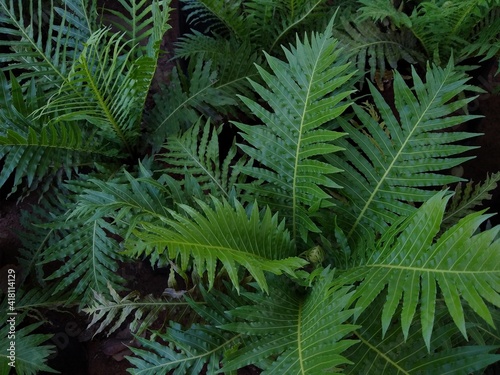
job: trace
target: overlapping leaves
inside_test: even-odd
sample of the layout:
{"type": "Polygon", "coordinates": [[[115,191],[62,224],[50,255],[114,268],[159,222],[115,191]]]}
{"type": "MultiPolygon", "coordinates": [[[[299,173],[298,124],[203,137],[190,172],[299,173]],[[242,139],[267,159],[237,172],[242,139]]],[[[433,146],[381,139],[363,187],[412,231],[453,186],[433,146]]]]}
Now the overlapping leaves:
{"type": "MultiPolygon", "coordinates": [[[[222,264],[234,286],[238,289],[239,283],[238,269],[241,265],[252,275],[261,288],[268,289],[264,271],[276,274],[286,273],[293,274],[294,269],[299,268],[306,264],[304,260],[295,256],[295,249],[289,233],[282,221],[267,208],[261,216],[257,203],[253,205],[248,214],[242,205],[235,200],[233,206],[226,201],[212,198],[213,207],[198,200],[201,212],[185,204],[179,204],[179,212],[168,210],[173,218],[164,220],[166,225],[162,226],[141,222],[142,229],[134,234],[144,242],[141,246],[152,248],[159,254],[164,254],[166,247],[169,259],[181,259],[182,268],[186,268],[191,258],[200,275],[206,271],[209,284],[213,286],[218,260],[222,264]]],[[[136,250],[132,247],[127,252],[137,254],[136,250]]]]}
{"type": "Polygon", "coordinates": [[[415,210],[414,202],[424,202],[443,186],[461,180],[457,177],[436,173],[462,163],[470,157],[455,156],[472,148],[458,144],[459,141],[478,135],[473,133],[445,131],[451,127],[472,119],[473,115],[453,115],[457,110],[465,106],[471,99],[455,99],[461,92],[476,89],[466,84],[468,78],[462,73],[456,71],[451,63],[445,68],[434,67],[427,70],[425,83],[413,72],[414,90],[410,89],[400,74],[396,73],[394,82],[396,114],[374,86],[370,84],[370,91],[379,114],[375,115],[357,105],[352,106],[360,123],[339,118],[342,129],[349,133],[350,141],[341,139],[337,142],[347,150],[343,154],[326,154],[326,160],[346,171],[332,176],[332,180],[345,187],[341,192],[346,201],[339,200],[338,217],[339,226],[344,230],[348,239],[355,243],[361,238],[369,238],[370,233],[383,233],[389,224],[395,223],[400,215],[407,216],[415,210]]]}
{"type": "Polygon", "coordinates": [[[382,311],[382,333],[387,332],[398,307],[402,302],[401,325],[405,339],[408,338],[409,330],[414,318],[417,307],[420,307],[421,330],[425,343],[429,349],[435,320],[436,298],[443,298],[449,313],[461,333],[467,337],[463,303],[465,302],[484,320],[490,325],[494,325],[488,304],[500,307],[499,281],[500,243],[497,237],[500,226],[477,234],[479,227],[489,216],[478,212],[467,216],[437,238],[448,198],[445,192],[440,192],[427,201],[424,205],[401,223],[388,230],[370,251],[370,255],[362,265],[350,269],[341,279],[349,284],[355,281],[361,282],[355,293],[356,305],[363,312],[387,286],[387,298],[382,311]]]}

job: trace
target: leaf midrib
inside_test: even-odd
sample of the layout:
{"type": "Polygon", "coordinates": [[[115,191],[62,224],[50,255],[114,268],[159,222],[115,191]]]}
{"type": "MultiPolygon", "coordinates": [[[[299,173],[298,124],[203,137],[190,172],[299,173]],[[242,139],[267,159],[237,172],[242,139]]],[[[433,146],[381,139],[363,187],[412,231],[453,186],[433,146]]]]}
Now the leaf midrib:
{"type": "Polygon", "coordinates": [[[352,236],[355,230],[365,215],[366,212],[377,195],[383,184],[387,178],[392,169],[395,165],[409,141],[411,140],[413,135],[424,117],[434,103],[436,98],[440,92],[446,81],[450,73],[448,70],[440,85],[439,89],[436,90],[432,100],[430,100],[426,108],[421,114],[413,127],[404,141],[383,175],[376,186],[351,228],[347,236],[348,240],[352,236]]]}

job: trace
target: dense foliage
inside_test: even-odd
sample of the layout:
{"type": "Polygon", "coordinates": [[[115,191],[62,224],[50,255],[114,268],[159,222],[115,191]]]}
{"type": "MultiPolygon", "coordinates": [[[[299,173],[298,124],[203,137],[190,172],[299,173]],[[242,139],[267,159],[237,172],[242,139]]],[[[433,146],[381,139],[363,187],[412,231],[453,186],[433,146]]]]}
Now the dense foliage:
{"type": "MultiPolygon", "coordinates": [[[[169,0],[119,0],[120,10],[113,10],[115,24],[106,24],[95,1],[0,0],[0,104],[0,186],[14,198],[36,194],[39,203],[23,214],[23,247],[18,260],[24,271],[15,303],[25,327],[20,329],[16,365],[19,375],[49,370],[46,363],[52,349],[45,342],[49,336],[33,332],[41,323],[29,323],[25,315],[36,310],[76,306],[90,315],[100,334],[110,334],[127,323],[141,344],[129,358],[131,374],[231,373],[252,363],[266,374],[317,374],[337,372],[356,374],[478,374],[499,359],[500,289],[500,227],[487,227],[490,214],[475,209],[489,197],[500,176],[494,173],[483,184],[465,186],[449,170],[471,158],[462,154],[473,149],[466,141],[480,135],[455,129],[476,117],[466,109],[480,89],[470,83],[468,60],[481,62],[500,56],[500,0],[433,1],[184,0],[182,6],[193,29],[176,43],[177,67],[148,101],[171,11],[169,0]],[[124,263],[139,259],[169,270],[164,296],[139,295],[116,270],[124,263]],[[163,310],[175,312],[179,306],[190,306],[190,319],[168,315],[168,327],[152,331],[152,324],[163,310]],[[384,75],[390,74],[395,100],[388,101],[380,84],[384,75]]],[[[0,347],[4,348],[7,326],[0,321],[0,347]]],[[[0,353],[0,371],[8,371],[6,353],[0,353]]]]}

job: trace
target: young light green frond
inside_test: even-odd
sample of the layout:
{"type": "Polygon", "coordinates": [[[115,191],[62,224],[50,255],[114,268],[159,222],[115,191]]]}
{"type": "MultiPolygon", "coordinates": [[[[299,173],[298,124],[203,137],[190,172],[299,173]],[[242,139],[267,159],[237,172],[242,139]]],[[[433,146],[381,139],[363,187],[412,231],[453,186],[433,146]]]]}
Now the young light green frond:
{"type": "Polygon", "coordinates": [[[5,374],[9,374],[10,370],[15,367],[15,373],[19,375],[35,375],[42,371],[52,373],[58,373],[46,364],[50,356],[56,353],[54,345],[42,345],[51,338],[51,334],[39,334],[33,333],[42,323],[36,323],[28,325],[22,328],[17,328],[13,331],[8,330],[11,328],[9,319],[13,318],[16,325],[20,324],[26,315],[22,315],[13,316],[5,315],[5,317],[0,325],[0,346],[5,349],[0,353],[0,373],[5,374]],[[10,353],[9,349],[14,342],[13,357],[9,358],[10,353]],[[12,332],[15,338],[9,336],[12,332]]]}
{"type": "Polygon", "coordinates": [[[60,7],[55,6],[54,1],[32,0],[24,1],[18,0],[0,1],[0,22],[2,26],[2,34],[8,35],[0,40],[0,46],[5,46],[11,51],[0,53],[0,61],[7,62],[7,67],[1,69],[21,72],[19,79],[24,82],[26,78],[35,77],[45,90],[57,90],[67,79],[67,73],[71,68],[72,63],[77,59],[82,50],[85,43],[95,28],[95,1],[77,1],[63,0],[60,7]]]}
{"type": "Polygon", "coordinates": [[[8,129],[4,134],[0,135],[0,159],[5,158],[5,163],[0,173],[0,187],[9,177],[14,176],[12,192],[16,191],[17,187],[25,180],[28,188],[35,186],[44,179],[55,176],[59,173],[64,171],[67,175],[71,175],[71,170],[85,164],[86,165],[100,159],[112,158],[113,153],[97,147],[91,139],[85,137],[85,133],[77,124],[60,123],[56,124],[50,124],[40,129],[30,126],[25,132],[21,133],[8,129]]]}
{"type": "Polygon", "coordinates": [[[436,299],[439,295],[444,301],[450,315],[462,334],[467,337],[462,300],[470,306],[488,325],[494,325],[487,303],[500,307],[499,281],[500,243],[498,236],[500,226],[475,235],[479,227],[489,216],[478,212],[467,216],[437,238],[449,196],[444,192],[440,192],[431,198],[404,221],[388,230],[374,246],[369,257],[364,264],[349,270],[343,277],[349,285],[354,279],[361,282],[355,293],[356,305],[363,312],[387,286],[387,296],[382,313],[383,334],[387,331],[398,307],[402,304],[401,321],[404,337],[408,337],[409,329],[419,305],[423,338],[429,349],[435,319],[436,299]]]}
{"type": "Polygon", "coordinates": [[[369,21],[354,23],[347,19],[343,19],[339,26],[334,29],[334,36],[339,39],[349,56],[349,60],[353,62],[358,70],[362,72],[369,70],[370,73],[369,78],[373,81],[378,74],[381,78],[389,68],[396,69],[400,60],[412,64],[426,60],[418,50],[417,41],[415,37],[406,29],[382,31],[377,25],[369,21]]]}
{"type": "Polygon", "coordinates": [[[270,357],[277,358],[261,374],[319,374],[330,371],[339,366],[351,362],[341,354],[355,344],[356,340],[344,339],[358,327],[347,322],[355,311],[346,308],[352,295],[348,288],[330,289],[334,271],[326,269],[306,293],[301,293],[286,282],[273,282],[269,295],[258,293],[244,293],[246,297],[252,300],[253,304],[238,307],[230,311],[231,315],[244,321],[223,325],[222,328],[256,338],[252,343],[243,340],[246,344],[234,352],[230,353],[222,368],[226,371],[235,370],[249,364],[257,364],[270,357]]]}
{"type": "Polygon", "coordinates": [[[383,233],[388,225],[395,223],[401,215],[408,215],[415,210],[414,202],[424,202],[443,186],[461,180],[456,177],[436,173],[458,165],[470,158],[454,156],[474,148],[457,144],[457,142],[478,135],[471,133],[445,131],[451,127],[476,117],[469,115],[452,115],[473,99],[456,99],[465,90],[475,90],[475,88],[466,84],[467,79],[463,73],[455,71],[451,63],[445,68],[434,67],[428,69],[425,84],[413,70],[414,90],[409,88],[399,73],[395,73],[394,86],[396,115],[375,87],[370,84],[370,90],[380,117],[357,105],[353,106],[357,119],[353,121],[339,120],[342,129],[349,134],[349,142],[342,139],[337,143],[347,150],[342,154],[332,154],[325,156],[329,162],[345,171],[342,175],[333,175],[331,180],[345,187],[340,193],[347,202],[339,199],[338,222],[350,240],[355,242],[369,232],[383,233]]]}
{"type": "Polygon", "coordinates": [[[89,221],[85,219],[66,221],[62,218],[49,226],[57,230],[61,237],[59,241],[46,248],[42,255],[44,263],[59,261],[64,264],[49,276],[45,280],[57,280],[58,284],[54,294],[71,288],[71,294],[66,303],[77,301],[83,306],[93,299],[93,291],[106,294],[108,282],[115,290],[123,290],[125,281],[117,272],[119,261],[124,258],[119,254],[120,249],[117,240],[111,236],[117,235],[117,228],[109,224],[102,218],[89,221]]]}
{"type": "MultiPolygon", "coordinates": [[[[444,306],[440,306],[438,314],[443,321],[436,330],[430,342],[430,352],[423,340],[420,331],[422,327],[417,320],[412,323],[406,340],[398,324],[392,324],[384,336],[380,322],[380,314],[384,301],[380,297],[362,315],[357,322],[362,326],[353,333],[360,343],[350,350],[348,357],[354,364],[345,368],[345,373],[354,375],[365,374],[382,374],[386,375],[415,374],[432,374],[467,375],[484,368],[500,359],[500,355],[492,353],[496,348],[495,346],[479,345],[468,345],[460,342],[460,334],[453,323],[446,323],[442,313],[444,306]]],[[[473,328],[474,324],[467,327],[473,328]]]]}
{"type": "MultiPolygon", "coordinates": [[[[206,271],[210,286],[213,286],[218,261],[223,265],[235,287],[239,286],[238,269],[242,266],[252,275],[262,289],[267,290],[267,284],[264,274],[264,270],[275,274],[288,273],[293,274],[294,270],[305,265],[306,261],[295,256],[294,246],[289,233],[284,227],[284,223],[279,221],[277,215],[273,216],[268,208],[262,216],[256,203],[248,215],[241,203],[234,201],[234,207],[227,202],[212,198],[213,208],[200,201],[201,212],[186,205],[178,205],[183,214],[170,210],[173,219],[165,220],[165,226],[154,225],[146,222],[140,223],[143,229],[135,232],[146,248],[155,249],[159,256],[174,259],[180,257],[183,269],[187,267],[188,260],[192,259],[198,273],[202,274],[206,271]]],[[[132,246],[127,253],[138,253],[132,246]]]]}
{"type": "Polygon", "coordinates": [[[484,182],[474,185],[472,181],[469,182],[463,187],[462,183],[457,184],[454,194],[447,208],[446,213],[443,219],[443,227],[448,228],[466,216],[475,212],[474,208],[483,204],[483,201],[490,200],[492,197],[491,193],[496,189],[498,181],[500,181],[500,173],[493,173],[492,175],[488,176],[484,182]]]}
{"type": "Polygon", "coordinates": [[[209,116],[214,113],[213,108],[222,109],[227,106],[232,106],[236,104],[235,99],[224,90],[216,87],[217,75],[210,61],[205,63],[202,58],[197,58],[189,69],[188,76],[185,76],[175,68],[172,72],[169,87],[163,87],[162,91],[154,96],[156,105],[146,118],[152,133],[151,142],[156,152],[163,145],[168,135],[172,136],[188,128],[198,121],[201,114],[209,116]],[[189,80],[189,84],[183,85],[189,80]]]}
{"type": "Polygon", "coordinates": [[[54,117],[53,122],[86,120],[98,129],[98,134],[108,141],[118,143],[125,150],[131,153],[135,146],[139,136],[144,102],[156,67],[156,59],[146,56],[134,58],[133,53],[134,49],[128,49],[123,35],[114,34],[108,39],[109,29],[100,29],[90,36],[80,56],[73,66],[68,75],[68,79],[61,89],[39,112],[44,115],[50,115],[54,117]]]}
{"type": "Polygon", "coordinates": [[[162,171],[172,175],[190,175],[194,177],[199,184],[201,189],[218,198],[229,199],[231,191],[239,178],[238,168],[251,163],[244,157],[236,159],[236,147],[233,141],[233,145],[229,150],[223,160],[219,152],[219,137],[222,127],[216,128],[210,125],[209,119],[203,126],[200,120],[188,130],[182,134],[169,138],[167,142],[164,146],[165,152],[161,154],[160,160],[164,162],[168,167],[162,171]]]}
{"type": "Polygon", "coordinates": [[[188,330],[183,330],[179,324],[173,324],[167,329],[166,334],[155,332],[156,335],[169,345],[140,338],[138,340],[146,350],[131,348],[136,356],[127,358],[136,368],[129,370],[132,374],[146,375],[151,374],[164,374],[171,370],[174,375],[189,374],[198,374],[204,371],[208,374],[215,374],[221,367],[221,361],[227,352],[231,351],[241,343],[243,335],[221,330],[219,326],[234,321],[227,311],[248,301],[233,290],[225,293],[213,289],[208,293],[201,287],[204,302],[198,302],[188,299],[189,304],[206,320],[208,324],[194,324],[188,330]]]}
{"type": "Polygon", "coordinates": [[[281,61],[273,57],[266,55],[272,74],[259,67],[259,72],[267,87],[252,81],[252,85],[267,107],[245,97],[240,97],[254,114],[262,121],[264,125],[247,125],[235,123],[241,131],[241,135],[249,143],[239,145],[245,153],[260,163],[261,167],[244,166],[237,168],[257,181],[243,186],[252,197],[257,196],[260,201],[278,210],[286,216],[293,238],[306,240],[308,231],[319,232],[318,228],[310,218],[310,212],[328,204],[329,195],[323,190],[325,187],[338,188],[329,176],[340,169],[319,160],[319,157],[341,150],[333,142],[345,134],[323,128],[325,124],[338,117],[350,105],[346,100],[352,92],[348,87],[348,83],[353,74],[341,56],[343,52],[337,48],[337,41],[331,37],[331,24],[324,34],[313,34],[310,39],[306,36],[304,42],[299,40],[289,50],[284,49],[287,61],[281,61]]]}
{"type": "Polygon", "coordinates": [[[151,295],[145,296],[141,296],[138,291],[133,291],[122,298],[109,284],[108,286],[110,299],[107,294],[103,294],[94,292],[94,298],[89,306],[83,309],[84,312],[92,316],[92,319],[88,326],[88,329],[97,323],[98,327],[94,334],[98,334],[106,330],[108,336],[119,328],[126,320],[129,325],[130,331],[140,336],[146,329],[154,324],[162,311],[182,306],[187,307],[188,303],[182,300],[176,301],[170,301],[163,298],[156,298],[151,295]]]}

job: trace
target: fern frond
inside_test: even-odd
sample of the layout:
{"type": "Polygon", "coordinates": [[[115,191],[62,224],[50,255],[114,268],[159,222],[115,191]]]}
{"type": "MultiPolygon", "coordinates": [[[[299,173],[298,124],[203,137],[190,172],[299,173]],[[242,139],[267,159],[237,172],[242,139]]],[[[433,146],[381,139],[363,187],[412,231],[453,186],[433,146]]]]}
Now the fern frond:
{"type": "Polygon", "coordinates": [[[107,11],[116,17],[119,22],[113,22],[114,26],[122,33],[124,34],[131,47],[135,49],[136,57],[147,56],[156,60],[160,50],[159,46],[164,34],[171,28],[168,24],[171,0],[155,0],[151,1],[145,0],[118,0],[119,4],[124,8],[120,12],[109,8],[107,11]]]}
{"type": "Polygon", "coordinates": [[[397,308],[402,302],[401,323],[404,336],[406,340],[418,306],[420,306],[421,331],[427,348],[430,349],[432,332],[434,325],[438,289],[455,324],[463,335],[467,338],[466,327],[462,303],[465,302],[486,322],[492,327],[493,321],[486,302],[498,307],[500,306],[499,282],[500,244],[498,237],[500,226],[475,235],[479,225],[490,217],[479,212],[467,216],[437,238],[449,196],[444,192],[439,192],[430,199],[404,221],[388,230],[371,250],[371,254],[362,265],[351,268],[342,278],[350,285],[354,280],[362,282],[356,290],[356,305],[361,311],[365,310],[387,285],[388,291],[382,314],[382,333],[386,333],[397,308]]]}
{"type": "Polygon", "coordinates": [[[73,218],[69,221],[65,221],[63,217],[49,225],[61,234],[60,240],[45,249],[42,255],[43,263],[62,262],[59,268],[46,278],[47,281],[57,280],[57,287],[53,293],[71,290],[71,295],[65,303],[77,301],[83,306],[93,299],[93,290],[106,294],[108,282],[115,290],[123,290],[125,281],[117,272],[118,268],[118,262],[124,258],[118,253],[120,249],[116,239],[112,237],[119,235],[118,229],[102,218],[91,220],[84,218],[77,220],[73,218]]]}
{"type": "Polygon", "coordinates": [[[144,101],[156,66],[156,60],[144,56],[138,59],[133,58],[132,50],[126,51],[124,37],[116,34],[107,39],[108,29],[101,29],[91,35],[77,61],[69,72],[67,82],[62,86],[60,91],[40,110],[41,114],[54,116],[54,122],[85,120],[97,127],[100,136],[110,142],[116,142],[129,152],[133,149],[139,136],[144,101]]]}
{"type": "Polygon", "coordinates": [[[482,19],[480,19],[472,30],[471,35],[469,35],[467,39],[469,42],[462,50],[459,55],[461,60],[471,56],[481,56],[483,61],[487,60],[496,56],[500,56],[500,6],[492,8],[482,19]]]}
{"type": "Polygon", "coordinates": [[[246,299],[239,295],[233,290],[225,293],[212,289],[208,294],[202,287],[201,290],[205,303],[200,303],[187,299],[191,306],[206,320],[206,324],[194,324],[188,330],[183,330],[179,324],[172,323],[165,334],[154,332],[158,337],[169,345],[144,339],[139,337],[138,340],[146,350],[131,348],[136,357],[126,357],[136,368],[129,370],[133,374],[152,374],[165,373],[171,369],[175,375],[190,373],[190,374],[198,374],[205,370],[209,374],[215,374],[221,367],[221,360],[225,354],[241,343],[242,335],[222,330],[218,327],[234,320],[226,311],[245,303],[246,299]]]}
{"type": "MultiPolygon", "coordinates": [[[[354,337],[359,339],[359,344],[352,348],[348,357],[355,364],[347,367],[345,373],[354,375],[374,373],[387,375],[396,374],[446,374],[467,375],[475,371],[480,370],[500,359],[500,355],[491,353],[497,347],[482,345],[468,345],[456,344],[458,331],[453,323],[447,323],[443,320],[432,337],[429,352],[420,334],[421,326],[418,321],[414,321],[411,326],[406,340],[397,324],[392,324],[384,335],[380,323],[380,314],[383,304],[383,299],[379,297],[368,310],[364,312],[357,322],[361,327],[354,332],[354,337]]],[[[437,311],[438,320],[442,319],[443,305],[437,311]]],[[[472,329],[475,325],[469,325],[468,328],[472,329]]]]}
{"type": "Polygon", "coordinates": [[[262,289],[267,290],[264,271],[276,274],[286,273],[293,274],[293,270],[303,266],[307,263],[302,259],[295,257],[295,250],[288,231],[284,227],[284,221],[279,222],[277,215],[272,216],[268,208],[261,217],[256,203],[248,214],[240,203],[234,200],[234,208],[227,202],[212,198],[214,209],[199,200],[200,212],[186,205],[178,205],[183,214],[169,210],[173,219],[165,219],[166,226],[153,225],[146,222],[141,223],[143,230],[134,233],[143,243],[140,248],[129,247],[125,253],[136,255],[145,251],[142,246],[156,250],[160,257],[167,257],[172,260],[180,256],[182,269],[186,268],[191,257],[198,273],[202,274],[207,270],[208,282],[212,288],[215,278],[217,260],[221,262],[234,286],[238,288],[239,284],[238,269],[242,266],[252,275],[262,289]],[[169,248],[165,254],[165,247],[169,248]]]}
{"type": "Polygon", "coordinates": [[[258,363],[269,357],[277,358],[261,374],[318,374],[350,362],[341,353],[355,344],[356,340],[344,339],[358,327],[346,323],[355,311],[346,308],[353,293],[347,288],[330,289],[334,271],[327,269],[317,279],[306,294],[301,293],[285,282],[273,282],[269,295],[258,293],[244,293],[246,297],[252,301],[251,305],[237,307],[230,311],[230,315],[245,321],[226,324],[221,328],[258,338],[253,342],[248,343],[229,355],[223,366],[225,371],[235,370],[246,365],[258,363]]]}
{"type": "Polygon", "coordinates": [[[339,39],[349,57],[359,71],[363,72],[369,69],[370,73],[370,80],[374,80],[377,70],[382,77],[387,70],[397,68],[400,61],[405,61],[411,64],[425,61],[424,57],[418,50],[417,45],[417,41],[413,35],[406,29],[382,31],[377,25],[369,21],[360,22],[355,24],[347,19],[342,19],[341,26],[334,29],[334,36],[339,39]]]}
{"type": "Polygon", "coordinates": [[[240,40],[245,39],[246,23],[241,10],[243,7],[242,0],[227,2],[216,0],[183,0],[184,5],[183,9],[188,15],[186,21],[194,25],[200,24],[205,26],[205,33],[211,32],[222,35],[232,34],[238,37],[240,40]]]}
{"type": "Polygon", "coordinates": [[[116,152],[112,150],[105,150],[92,139],[91,135],[76,124],[61,123],[57,125],[45,123],[46,118],[35,119],[31,117],[33,111],[38,108],[39,102],[43,96],[37,88],[33,80],[27,85],[25,93],[15,77],[11,75],[9,83],[4,74],[0,71],[0,84],[2,88],[0,95],[0,118],[2,122],[2,129],[0,129],[0,159],[4,159],[4,164],[0,174],[0,187],[12,176],[13,178],[12,194],[22,182],[26,181],[28,189],[32,188],[43,180],[51,179],[62,172],[69,176],[73,170],[80,166],[116,156],[116,152]]]}
{"type": "Polygon", "coordinates": [[[9,64],[3,70],[20,71],[20,81],[33,77],[39,80],[44,90],[57,90],[67,79],[67,74],[71,68],[72,63],[77,59],[90,35],[96,29],[96,6],[95,1],[79,1],[61,0],[62,7],[55,7],[53,1],[49,2],[41,0],[31,0],[27,1],[0,1],[0,22],[2,26],[2,33],[9,37],[0,41],[0,45],[8,47],[11,51],[0,53],[0,61],[9,64]]]}
{"type": "Polygon", "coordinates": [[[191,65],[187,76],[185,76],[175,68],[172,72],[169,86],[162,89],[154,98],[156,104],[153,110],[148,114],[147,118],[152,135],[151,142],[155,151],[161,147],[168,136],[173,136],[180,131],[184,131],[197,121],[201,114],[210,115],[215,109],[219,110],[236,104],[235,99],[224,90],[216,87],[217,75],[210,61],[204,63],[202,58],[197,58],[195,63],[191,65]],[[183,85],[187,80],[189,84],[183,85]]]}
{"type": "Polygon", "coordinates": [[[338,144],[346,149],[345,153],[325,156],[330,163],[344,170],[341,178],[333,174],[332,179],[346,188],[339,192],[347,202],[340,199],[337,210],[339,226],[344,230],[348,239],[356,241],[360,238],[368,238],[370,232],[383,233],[388,225],[395,223],[401,215],[408,215],[415,210],[414,202],[424,202],[434,194],[433,186],[439,189],[443,186],[461,180],[453,176],[442,175],[435,172],[454,167],[470,158],[454,156],[472,148],[458,145],[455,142],[478,135],[473,133],[457,132],[446,132],[442,130],[475,118],[469,115],[453,115],[453,113],[473,99],[454,99],[465,90],[475,91],[475,88],[466,84],[467,78],[463,73],[455,71],[451,62],[445,69],[434,67],[428,69],[425,84],[413,70],[414,91],[409,88],[400,74],[396,72],[394,78],[395,105],[396,115],[375,87],[370,84],[370,91],[381,118],[380,122],[367,111],[356,105],[352,106],[359,121],[350,123],[343,119],[338,119],[342,129],[349,134],[349,142],[340,138],[338,144]]]}
{"type": "MultiPolygon", "coordinates": [[[[32,333],[43,323],[35,323],[15,330],[15,338],[9,337],[10,327],[8,320],[11,316],[7,315],[0,325],[0,344],[4,349],[0,354],[0,373],[5,374],[9,374],[11,368],[15,367],[16,374],[21,375],[35,375],[41,371],[52,373],[58,373],[54,369],[50,368],[46,363],[51,355],[56,353],[54,345],[42,345],[53,335],[47,334],[40,334],[32,333]],[[15,342],[14,357],[14,361],[9,358],[9,349],[11,342],[15,342]],[[10,365],[13,361],[15,365],[10,365]]],[[[13,316],[17,325],[21,323],[25,315],[13,316]]]]}
{"type": "Polygon", "coordinates": [[[229,150],[226,156],[222,160],[219,151],[219,140],[218,136],[222,128],[217,129],[211,126],[208,120],[203,127],[199,121],[183,134],[175,137],[170,137],[167,143],[164,147],[166,151],[161,154],[160,160],[164,162],[168,167],[162,170],[166,173],[177,175],[184,175],[188,174],[194,177],[202,190],[210,192],[210,194],[218,198],[229,199],[231,191],[239,180],[238,169],[250,163],[243,157],[234,161],[237,151],[233,141],[233,145],[229,150]]]}
{"type": "Polygon", "coordinates": [[[349,105],[345,100],[352,92],[346,86],[353,74],[344,60],[340,57],[343,52],[337,48],[337,41],[332,38],[330,25],[324,34],[313,34],[310,39],[306,36],[304,42],[297,40],[296,45],[285,51],[287,63],[266,55],[272,74],[259,67],[259,73],[269,88],[252,81],[254,89],[268,106],[264,107],[257,102],[245,97],[239,97],[265,125],[253,126],[235,123],[241,131],[241,135],[249,143],[238,145],[246,154],[260,163],[261,167],[244,166],[239,168],[243,173],[255,178],[256,182],[241,187],[249,193],[258,197],[259,201],[269,205],[286,216],[294,241],[300,237],[306,241],[308,231],[318,232],[319,230],[310,217],[310,212],[328,204],[329,195],[323,190],[326,186],[332,188],[338,187],[329,176],[338,172],[338,168],[318,160],[320,156],[336,152],[341,149],[332,143],[345,134],[322,128],[325,124],[339,116],[349,105]]]}
{"type": "Polygon", "coordinates": [[[108,336],[119,328],[126,319],[132,320],[129,322],[130,331],[135,334],[140,335],[158,319],[160,312],[181,306],[188,306],[188,302],[175,302],[153,297],[152,295],[141,297],[139,292],[134,291],[122,297],[108,284],[110,300],[107,295],[94,292],[94,298],[89,306],[82,310],[93,317],[87,328],[97,324],[99,325],[94,334],[95,335],[106,330],[108,336]]]}
{"type": "Polygon", "coordinates": [[[449,59],[453,51],[460,51],[470,43],[471,37],[471,31],[478,22],[483,19],[486,13],[495,6],[492,2],[481,0],[465,0],[460,2],[444,1],[424,1],[420,3],[415,11],[411,14],[410,18],[412,23],[411,30],[426,50],[427,56],[432,57],[437,64],[441,64],[449,59]]]}
{"type": "Polygon", "coordinates": [[[358,9],[359,16],[358,17],[358,21],[365,21],[369,19],[376,21],[384,21],[387,17],[396,27],[401,28],[401,26],[411,27],[411,21],[408,15],[395,7],[394,1],[390,0],[359,0],[357,1],[364,5],[358,9]]]}
{"type": "Polygon", "coordinates": [[[490,200],[492,196],[491,193],[497,186],[498,181],[500,181],[500,173],[494,173],[486,178],[484,182],[474,186],[472,181],[468,182],[463,188],[462,183],[456,184],[455,193],[450,201],[449,206],[443,219],[443,223],[446,228],[456,224],[461,219],[470,214],[475,213],[474,208],[481,205],[484,200],[490,200]]]}

